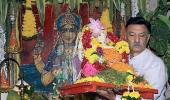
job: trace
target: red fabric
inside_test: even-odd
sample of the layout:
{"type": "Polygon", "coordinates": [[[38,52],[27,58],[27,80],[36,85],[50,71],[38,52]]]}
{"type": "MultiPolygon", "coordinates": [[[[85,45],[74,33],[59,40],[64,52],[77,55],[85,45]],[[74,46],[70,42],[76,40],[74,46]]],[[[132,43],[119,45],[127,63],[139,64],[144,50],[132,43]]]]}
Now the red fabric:
{"type": "Polygon", "coordinates": [[[32,11],[35,17],[36,25],[36,26],[37,31],[40,25],[40,21],[39,17],[38,10],[36,6],[36,4],[32,5],[32,11]]]}
{"type": "Polygon", "coordinates": [[[62,5],[61,3],[60,9],[62,13],[67,11],[69,5],[67,3],[63,3],[62,5]]]}
{"type": "Polygon", "coordinates": [[[34,39],[32,40],[27,41],[23,40],[22,43],[23,49],[21,55],[21,63],[24,64],[29,64],[33,63],[33,54],[32,56],[33,52],[33,49],[36,43],[36,40],[34,39]]]}
{"type": "Polygon", "coordinates": [[[43,38],[49,38],[48,35],[53,29],[54,25],[55,18],[55,14],[54,11],[55,13],[54,6],[50,4],[46,4],[45,13],[46,11],[45,15],[44,24],[44,29],[43,27],[44,33],[43,35],[46,36],[43,38]]]}
{"type": "Polygon", "coordinates": [[[82,3],[80,4],[79,15],[81,16],[82,20],[82,26],[83,26],[89,23],[89,10],[88,3],[82,3]]]}
{"type": "Polygon", "coordinates": [[[95,19],[96,21],[96,19],[100,19],[101,15],[100,11],[99,13],[99,8],[95,8],[93,12],[91,17],[95,19]]]}

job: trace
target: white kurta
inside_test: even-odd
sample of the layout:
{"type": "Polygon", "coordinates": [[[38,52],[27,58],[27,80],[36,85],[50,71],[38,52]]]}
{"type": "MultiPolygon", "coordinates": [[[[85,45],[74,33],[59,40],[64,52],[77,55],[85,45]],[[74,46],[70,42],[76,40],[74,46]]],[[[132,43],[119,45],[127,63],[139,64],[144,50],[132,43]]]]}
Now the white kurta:
{"type": "Polygon", "coordinates": [[[133,66],[135,71],[138,72],[139,75],[144,76],[145,79],[156,89],[158,89],[158,94],[155,94],[154,96],[154,100],[166,100],[164,95],[166,90],[166,84],[168,79],[166,66],[165,65],[163,61],[149,50],[150,49],[145,49],[143,52],[136,56],[130,59],[129,60],[129,64],[133,66]]]}
{"type": "MultiPolygon", "coordinates": [[[[156,89],[158,89],[158,94],[155,94],[154,96],[154,100],[167,100],[165,99],[165,95],[166,89],[167,91],[166,84],[168,79],[166,66],[165,65],[161,59],[154,54],[148,49],[145,49],[143,52],[136,56],[130,59],[129,60],[129,64],[133,66],[134,70],[141,76],[145,76],[143,77],[156,89]]],[[[120,95],[116,95],[116,100],[121,100],[121,96],[120,95]]],[[[144,100],[143,98],[142,100],[144,100]]]]}

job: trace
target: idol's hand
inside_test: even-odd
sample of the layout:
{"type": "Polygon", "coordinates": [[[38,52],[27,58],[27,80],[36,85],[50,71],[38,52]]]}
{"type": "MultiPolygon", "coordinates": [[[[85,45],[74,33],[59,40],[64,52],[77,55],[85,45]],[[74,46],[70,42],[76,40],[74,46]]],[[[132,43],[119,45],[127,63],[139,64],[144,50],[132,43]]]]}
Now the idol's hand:
{"type": "Polygon", "coordinates": [[[53,76],[54,76],[58,75],[61,70],[60,68],[53,68],[51,71],[53,76]]]}

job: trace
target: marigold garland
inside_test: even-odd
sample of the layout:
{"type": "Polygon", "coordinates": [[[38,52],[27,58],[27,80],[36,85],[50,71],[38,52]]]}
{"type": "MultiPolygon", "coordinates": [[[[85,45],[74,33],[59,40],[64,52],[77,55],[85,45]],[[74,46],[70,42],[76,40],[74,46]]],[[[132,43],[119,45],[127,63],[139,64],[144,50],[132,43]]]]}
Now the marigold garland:
{"type": "Polygon", "coordinates": [[[103,48],[103,53],[104,59],[108,62],[106,63],[110,63],[121,62],[122,61],[122,57],[121,54],[120,54],[113,48],[103,48]]]}
{"type": "Polygon", "coordinates": [[[121,100],[140,100],[140,96],[139,92],[134,91],[132,92],[126,91],[128,92],[124,92],[122,97],[121,100]]]}
{"type": "Polygon", "coordinates": [[[121,54],[125,52],[125,53],[129,53],[130,51],[128,43],[125,41],[120,41],[116,43],[115,47],[116,51],[120,53],[121,54]]]}
{"type": "Polygon", "coordinates": [[[103,79],[98,77],[99,76],[93,76],[95,77],[90,77],[82,78],[76,81],[75,83],[90,82],[92,81],[97,82],[105,82],[103,79]]]}
{"type": "Polygon", "coordinates": [[[22,36],[26,37],[27,38],[33,37],[33,36],[37,34],[36,27],[36,25],[35,18],[31,9],[31,0],[26,0],[26,9],[25,14],[23,19],[22,30],[22,36]]]}
{"type": "Polygon", "coordinates": [[[133,72],[133,68],[130,66],[129,65],[129,64],[121,62],[116,62],[114,63],[109,63],[109,67],[110,67],[116,70],[121,72],[125,72],[129,70],[132,70],[133,72]]]}

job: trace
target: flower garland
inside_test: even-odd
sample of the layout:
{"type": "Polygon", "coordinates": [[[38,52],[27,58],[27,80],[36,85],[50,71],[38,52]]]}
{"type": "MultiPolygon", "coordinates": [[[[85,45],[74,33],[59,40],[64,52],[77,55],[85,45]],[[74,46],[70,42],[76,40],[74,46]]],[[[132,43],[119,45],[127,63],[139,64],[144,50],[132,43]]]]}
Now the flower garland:
{"type": "Polygon", "coordinates": [[[30,38],[37,34],[36,25],[35,18],[32,11],[31,6],[31,0],[26,0],[26,9],[25,14],[23,19],[22,32],[22,36],[26,38],[30,38]]]}
{"type": "Polygon", "coordinates": [[[128,92],[124,92],[122,97],[121,100],[140,100],[141,99],[140,96],[139,92],[134,92],[136,91],[131,92],[127,91],[128,92]]]}
{"type": "Polygon", "coordinates": [[[92,32],[87,28],[86,27],[83,35],[82,38],[82,43],[84,48],[86,49],[87,48],[91,48],[92,47],[90,43],[90,38],[92,34],[92,32]]]}

